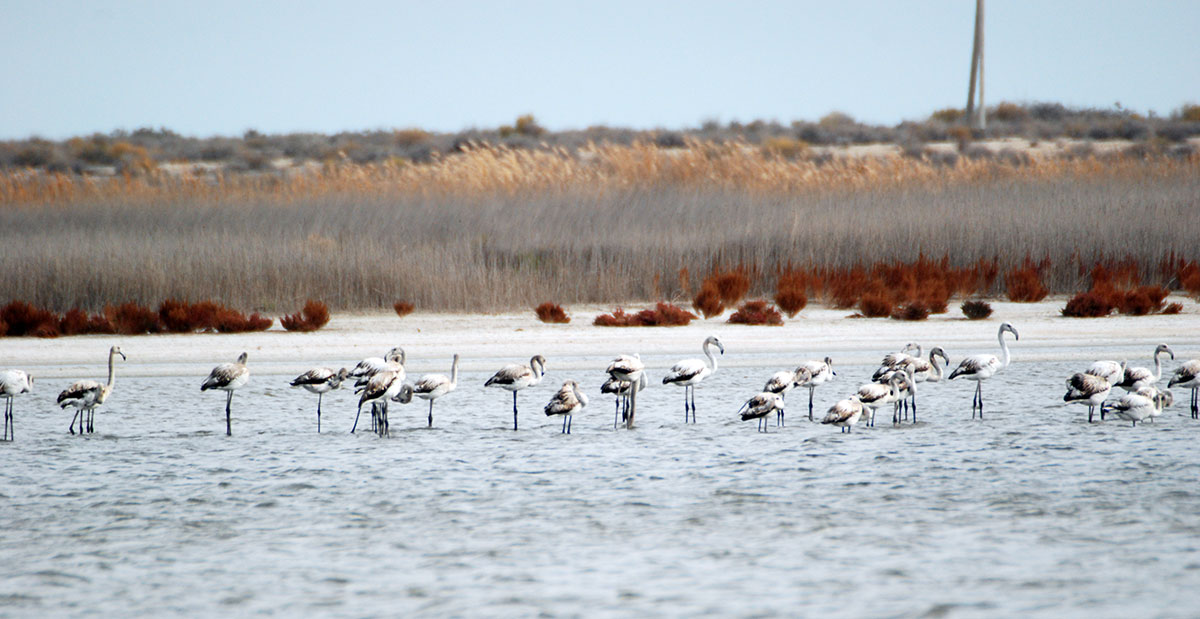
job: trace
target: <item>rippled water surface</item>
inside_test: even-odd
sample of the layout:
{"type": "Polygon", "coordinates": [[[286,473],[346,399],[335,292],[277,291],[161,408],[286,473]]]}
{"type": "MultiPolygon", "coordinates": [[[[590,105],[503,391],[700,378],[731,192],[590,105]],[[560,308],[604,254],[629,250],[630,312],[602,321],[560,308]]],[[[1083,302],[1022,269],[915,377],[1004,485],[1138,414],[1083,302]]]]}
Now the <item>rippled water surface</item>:
{"type": "MultiPolygon", "coordinates": [[[[1200,611],[1200,423],[1188,418],[1186,391],[1156,424],[1131,428],[1126,421],[1087,425],[1085,408],[1060,405],[1068,365],[1017,363],[985,385],[987,420],[969,420],[972,383],[924,385],[919,423],[895,427],[881,414],[878,427],[847,434],[807,421],[804,392],[793,393],[787,427],[759,435],[753,422],[734,421],[736,409],[777,367],[725,367],[697,390],[699,424],[683,425],[682,390],[655,386],[640,396],[638,429],[612,431],[612,399],[599,395],[600,373],[552,371],[541,386],[522,393],[522,429],[513,433],[508,392],[481,389],[484,373],[465,373],[460,388],[437,403],[434,429],[425,429],[425,403],[392,406],[393,438],[350,433],[355,399],[348,390],[326,396],[322,435],[315,432],[315,396],[286,387],[287,376],[256,375],[234,398],[234,437],[223,436],[223,393],[198,393],[199,378],[122,378],[111,401],[97,415],[97,433],[82,438],[66,434],[70,415],[53,408],[53,395],[70,380],[50,381],[16,402],[16,442],[0,445],[0,614],[221,615],[257,612],[346,616],[410,614],[563,615],[1001,615],[1196,616],[1200,611]],[[592,403],[567,437],[540,410],[564,378],[582,379],[592,403]]],[[[817,391],[818,413],[869,377],[870,367],[844,367],[837,381],[817,391]]]]}

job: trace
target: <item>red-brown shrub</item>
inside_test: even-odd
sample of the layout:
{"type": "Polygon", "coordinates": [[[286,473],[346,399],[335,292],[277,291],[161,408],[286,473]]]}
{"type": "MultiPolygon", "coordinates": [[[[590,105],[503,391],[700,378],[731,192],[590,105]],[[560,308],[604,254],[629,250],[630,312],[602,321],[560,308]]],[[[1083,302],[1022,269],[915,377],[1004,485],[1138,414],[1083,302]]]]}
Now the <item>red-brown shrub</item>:
{"type": "Polygon", "coordinates": [[[215,332],[219,330],[219,325],[222,315],[227,312],[227,308],[216,302],[210,300],[191,304],[188,308],[188,320],[193,330],[202,330],[211,332],[215,332]]]}
{"type": "Polygon", "coordinates": [[[748,293],[751,283],[743,268],[721,272],[716,271],[705,280],[706,284],[711,281],[719,292],[721,301],[727,306],[736,304],[748,293]]]}
{"type": "Polygon", "coordinates": [[[597,316],[592,323],[596,326],[627,327],[640,326],[681,326],[689,324],[696,316],[690,312],[669,303],[659,302],[654,309],[646,309],[634,314],[629,314],[619,307],[610,314],[602,314],[597,316]]]}
{"type": "Polygon", "coordinates": [[[158,311],[159,320],[165,331],[176,333],[185,333],[193,331],[197,328],[193,321],[191,305],[186,302],[175,299],[167,299],[160,304],[158,311]]]}
{"type": "Polygon", "coordinates": [[[328,307],[322,302],[310,299],[305,304],[301,311],[294,314],[284,316],[279,319],[281,324],[287,331],[298,331],[309,332],[317,330],[326,325],[330,318],[328,307]]]}
{"type": "Polygon", "coordinates": [[[398,300],[393,305],[394,310],[399,317],[403,317],[411,314],[414,310],[413,304],[403,301],[398,300]]]}
{"type": "Polygon", "coordinates": [[[36,307],[26,302],[17,300],[11,302],[0,310],[0,320],[7,325],[6,334],[10,336],[37,335],[42,332],[44,337],[52,337],[58,334],[59,318],[56,314],[50,311],[36,307]]]}
{"type": "Polygon", "coordinates": [[[549,302],[545,302],[535,308],[535,312],[541,322],[550,323],[565,324],[570,322],[570,319],[563,308],[559,305],[549,302]]]}
{"type": "Polygon", "coordinates": [[[1200,295],[1200,265],[1193,261],[1183,262],[1178,268],[1176,275],[1179,281],[1180,287],[1192,295],[1200,295]]]}
{"type": "Polygon", "coordinates": [[[1136,289],[1118,293],[1120,300],[1117,308],[1120,313],[1131,315],[1143,315],[1163,311],[1163,302],[1169,293],[1165,288],[1158,286],[1141,286],[1136,289]]]}
{"type": "Polygon", "coordinates": [[[929,308],[920,303],[910,303],[898,308],[892,312],[891,318],[898,320],[913,321],[926,320],[930,313],[929,308]]]}
{"type": "Polygon", "coordinates": [[[807,295],[808,279],[803,272],[789,269],[780,274],[777,282],[776,293],[774,297],[775,302],[783,312],[787,314],[789,318],[793,317],[807,305],[808,299],[807,295]]]}
{"type": "Polygon", "coordinates": [[[237,333],[253,331],[263,331],[269,329],[273,323],[273,319],[264,316],[257,312],[247,316],[240,312],[231,308],[221,307],[216,316],[216,330],[221,333],[237,333]]]}
{"type": "Polygon", "coordinates": [[[719,315],[724,312],[725,307],[721,299],[720,293],[715,284],[706,280],[702,286],[700,291],[693,301],[693,308],[700,312],[707,319],[719,315]]]}
{"type": "Polygon", "coordinates": [[[1167,305],[1162,311],[1163,314],[1170,314],[1172,315],[1181,313],[1183,308],[1182,303],[1174,302],[1167,305]]]}
{"type": "Polygon", "coordinates": [[[859,308],[862,315],[866,317],[886,317],[892,314],[893,308],[893,303],[884,293],[872,292],[862,295],[859,304],[859,308]]]}
{"type": "Polygon", "coordinates": [[[1049,264],[1048,260],[1044,260],[1040,263],[1036,264],[1027,256],[1021,266],[1013,268],[1005,275],[1006,293],[1009,300],[1016,302],[1037,302],[1045,298],[1049,292],[1042,282],[1041,274],[1049,264]]]}
{"type": "Polygon", "coordinates": [[[783,326],[783,319],[780,312],[766,301],[762,300],[752,300],[743,304],[729,317],[728,322],[734,324],[783,326]]]}
{"type": "Polygon", "coordinates": [[[960,307],[964,315],[971,320],[978,320],[987,318],[992,314],[993,310],[989,303],[981,300],[969,300],[963,302],[960,307]]]}
{"type": "Polygon", "coordinates": [[[107,306],[104,311],[105,315],[117,333],[124,335],[137,335],[147,333],[157,333],[161,331],[158,313],[148,308],[132,302],[128,302],[117,306],[107,306]]]}
{"type": "Polygon", "coordinates": [[[1063,316],[1072,317],[1099,317],[1106,316],[1112,312],[1113,308],[1107,295],[1093,291],[1080,293],[1071,298],[1061,312],[1063,316]]]}
{"type": "Polygon", "coordinates": [[[87,333],[88,319],[87,313],[78,308],[73,308],[65,313],[59,324],[59,330],[61,334],[70,336],[87,333]]]}

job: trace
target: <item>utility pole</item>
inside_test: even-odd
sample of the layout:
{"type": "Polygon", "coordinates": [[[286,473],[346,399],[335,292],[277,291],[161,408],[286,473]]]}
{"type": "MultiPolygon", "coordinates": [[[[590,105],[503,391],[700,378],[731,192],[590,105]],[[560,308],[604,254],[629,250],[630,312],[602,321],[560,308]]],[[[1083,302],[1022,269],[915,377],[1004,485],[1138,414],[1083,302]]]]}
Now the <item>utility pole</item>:
{"type": "Polygon", "coordinates": [[[984,102],[984,0],[976,0],[976,12],[974,30],[974,38],[970,70],[970,80],[965,118],[968,125],[981,129],[986,127],[986,108],[984,102]],[[977,81],[979,89],[979,107],[978,114],[975,113],[975,90],[977,81]]]}

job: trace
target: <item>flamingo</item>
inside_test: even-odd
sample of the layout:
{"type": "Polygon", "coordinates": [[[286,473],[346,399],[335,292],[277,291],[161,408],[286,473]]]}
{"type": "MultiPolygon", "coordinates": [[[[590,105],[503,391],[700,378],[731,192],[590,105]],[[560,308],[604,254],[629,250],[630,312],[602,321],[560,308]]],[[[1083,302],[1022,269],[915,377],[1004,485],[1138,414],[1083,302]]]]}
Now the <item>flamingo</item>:
{"type": "Polygon", "coordinates": [[[1085,373],[1076,373],[1066,381],[1067,391],[1063,398],[1064,402],[1074,402],[1088,404],[1088,422],[1092,422],[1095,409],[1098,405],[1102,407],[1102,415],[1105,410],[1102,405],[1110,393],[1112,385],[1104,378],[1085,373]]]}
{"type": "Polygon", "coordinates": [[[245,364],[248,357],[247,352],[242,352],[235,363],[224,363],[215,367],[201,386],[201,392],[211,389],[223,390],[227,392],[226,415],[227,436],[231,436],[231,402],[234,391],[247,383],[249,378],[249,371],[245,364]]]}
{"type": "Polygon", "coordinates": [[[387,401],[400,393],[404,386],[405,369],[398,365],[388,369],[384,370],[373,375],[362,388],[355,425],[352,429],[351,434],[355,430],[358,417],[364,404],[368,402],[380,404],[380,412],[376,421],[376,431],[380,437],[390,436],[390,431],[387,413],[387,401]]]}
{"type": "Polygon", "coordinates": [[[625,417],[627,429],[633,429],[636,411],[636,400],[637,394],[645,383],[644,371],[645,367],[638,353],[631,355],[620,355],[610,363],[606,371],[615,380],[629,382],[631,387],[629,391],[627,413],[625,417]]]}
{"type": "Polygon", "coordinates": [[[123,360],[127,360],[125,355],[119,346],[111,346],[108,357],[108,377],[107,384],[102,384],[94,380],[84,380],[76,382],[58,395],[57,404],[62,408],[73,407],[77,409],[76,413],[73,417],[69,431],[74,434],[75,418],[79,419],[81,436],[84,432],[84,424],[86,419],[87,432],[93,432],[94,409],[105,402],[111,394],[115,378],[115,356],[120,355],[123,360]]]}
{"type": "Polygon", "coordinates": [[[832,380],[837,374],[833,369],[833,363],[831,358],[827,356],[823,361],[818,361],[812,360],[804,362],[798,369],[803,368],[808,370],[811,377],[807,383],[797,385],[809,387],[809,420],[813,422],[813,393],[817,387],[832,380]]]}
{"type": "Polygon", "coordinates": [[[695,412],[694,387],[708,377],[715,373],[717,369],[717,361],[710,351],[709,346],[716,346],[723,355],[724,353],[723,345],[715,335],[709,335],[702,344],[702,350],[707,359],[707,363],[703,360],[695,358],[686,359],[676,363],[662,380],[663,385],[672,384],[684,387],[685,409],[685,424],[688,420],[689,404],[688,394],[691,393],[690,409],[692,422],[695,423],[695,412]]]}
{"type": "Polygon", "coordinates": [[[970,380],[974,380],[977,384],[973,401],[972,420],[975,416],[975,411],[979,410],[979,416],[981,420],[983,415],[982,382],[1010,365],[1010,353],[1006,342],[1003,337],[1005,332],[1012,333],[1015,339],[1019,341],[1019,335],[1015,328],[1008,322],[1004,322],[999,327],[997,336],[1002,350],[1002,359],[990,354],[979,354],[967,357],[961,361],[959,365],[950,375],[947,379],[952,380],[960,376],[970,380]]]}
{"type": "MultiPolygon", "coordinates": [[[[601,393],[609,393],[615,395],[614,425],[614,431],[621,416],[622,403],[625,405],[625,411],[627,415],[631,383],[627,381],[617,379],[611,376],[601,385],[601,393]]],[[[644,372],[639,379],[638,389],[643,390],[647,387],[648,381],[644,372]]]]}
{"type": "MultiPolygon", "coordinates": [[[[355,379],[355,392],[360,393],[368,380],[376,373],[389,369],[394,369],[397,365],[404,367],[406,359],[406,354],[402,347],[397,346],[392,348],[384,357],[370,357],[362,359],[349,373],[349,377],[355,379]]],[[[380,415],[380,406],[379,402],[372,402],[372,421],[373,427],[380,415]]],[[[357,415],[354,425],[355,429],[358,420],[357,415]]],[[[354,434],[354,429],[350,432],[354,434]]]]}
{"type": "Polygon", "coordinates": [[[864,405],[856,395],[846,399],[840,400],[831,407],[820,423],[825,424],[831,424],[840,427],[843,433],[852,432],[852,428],[864,414],[864,405]]]}
{"type": "Polygon", "coordinates": [[[1120,383],[1123,379],[1127,363],[1123,361],[1119,363],[1111,360],[1101,360],[1093,363],[1084,373],[1102,378],[1114,385],[1120,383]]]}
{"type": "Polygon", "coordinates": [[[342,382],[346,380],[349,375],[349,370],[342,368],[335,373],[332,369],[325,367],[317,367],[309,370],[296,378],[289,384],[293,387],[301,387],[310,392],[318,395],[317,419],[318,434],[321,430],[321,406],[324,393],[340,388],[342,382]]]}
{"type": "Polygon", "coordinates": [[[4,440],[10,441],[15,440],[15,428],[13,424],[13,398],[18,395],[26,393],[31,393],[34,381],[33,377],[21,370],[7,370],[0,373],[0,396],[6,399],[4,415],[4,440]]]}
{"type": "MultiPolygon", "coordinates": [[[[806,384],[813,378],[811,373],[806,367],[800,367],[793,371],[780,371],[773,374],[764,385],[763,391],[780,395],[786,405],[786,393],[798,386],[806,384]]],[[[781,408],[777,413],[777,426],[785,426],[785,410],[781,408]]]]}
{"type": "Polygon", "coordinates": [[[861,385],[858,391],[855,395],[865,408],[864,414],[868,414],[867,425],[873,427],[876,410],[883,405],[896,402],[902,398],[902,386],[906,379],[906,375],[896,371],[890,376],[886,385],[872,382],[861,385]]]}
{"type": "Polygon", "coordinates": [[[582,411],[588,405],[588,398],[580,389],[579,384],[573,380],[567,380],[544,408],[546,416],[563,415],[563,425],[561,433],[570,434],[573,415],[582,411]]]}
{"type": "Polygon", "coordinates": [[[881,361],[880,366],[873,374],[872,380],[876,382],[886,382],[887,378],[884,376],[890,371],[896,369],[899,365],[907,363],[914,359],[920,359],[922,355],[922,347],[918,344],[913,342],[908,342],[899,352],[887,354],[881,361]]]}
{"type": "Polygon", "coordinates": [[[751,419],[759,419],[758,430],[765,433],[769,427],[765,420],[770,414],[783,408],[783,399],[779,394],[768,392],[763,392],[749,399],[738,411],[743,421],[751,419]]]}
{"type": "Polygon", "coordinates": [[[1160,414],[1169,397],[1169,393],[1150,388],[1133,393],[1128,393],[1114,402],[1107,402],[1102,404],[1102,408],[1109,414],[1114,414],[1126,420],[1130,420],[1134,428],[1139,421],[1150,419],[1160,414]]]}
{"type": "Polygon", "coordinates": [[[1173,405],[1173,395],[1171,391],[1152,386],[1141,387],[1136,393],[1139,395],[1153,399],[1158,394],[1162,394],[1162,404],[1154,409],[1148,420],[1152,422],[1162,413],[1164,409],[1173,405]]]}
{"type": "Polygon", "coordinates": [[[517,395],[520,390],[539,384],[544,376],[546,360],[542,355],[534,355],[530,360],[530,365],[509,364],[503,367],[485,382],[485,387],[495,386],[513,392],[513,407],[514,431],[518,430],[518,418],[517,395]]]}
{"type": "Polygon", "coordinates": [[[1147,368],[1143,367],[1130,368],[1126,367],[1120,381],[1115,384],[1129,392],[1136,392],[1142,387],[1155,385],[1161,379],[1162,367],[1159,355],[1163,353],[1169,354],[1171,359],[1174,360],[1174,352],[1165,344],[1158,344],[1153,354],[1155,369],[1153,373],[1147,368]]]}
{"type": "Polygon", "coordinates": [[[1177,385],[1191,390],[1190,408],[1191,416],[1194,420],[1200,417],[1200,402],[1198,402],[1198,392],[1200,392],[1200,359],[1193,359],[1185,363],[1176,369],[1168,384],[1168,388],[1173,387],[1177,385]]]}
{"type": "Polygon", "coordinates": [[[428,427],[432,427],[433,417],[433,406],[436,399],[454,390],[457,385],[459,355],[454,353],[452,362],[451,373],[449,377],[442,374],[425,374],[413,385],[412,390],[416,397],[429,401],[428,427]]]}

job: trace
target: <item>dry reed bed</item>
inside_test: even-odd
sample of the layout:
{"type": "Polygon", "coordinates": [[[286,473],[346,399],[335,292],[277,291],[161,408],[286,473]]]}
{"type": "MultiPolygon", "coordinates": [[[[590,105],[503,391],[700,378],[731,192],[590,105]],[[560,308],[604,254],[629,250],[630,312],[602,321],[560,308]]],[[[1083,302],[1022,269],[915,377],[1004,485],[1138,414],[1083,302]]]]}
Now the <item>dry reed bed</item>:
{"type": "MultiPolygon", "coordinates": [[[[566,304],[668,299],[688,303],[701,286],[688,273],[709,273],[714,265],[742,265],[749,269],[751,295],[770,298],[784,265],[815,271],[915,262],[920,255],[942,257],[955,269],[992,261],[1005,273],[1030,256],[1046,265],[1040,279],[1053,293],[1083,290],[1091,265],[1107,257],[1131,261],[1148,284],[1173,286],[1159,265],[1167,258],[1196,262],[1200,219],[1193,216],[1200,189],[1200,159],[1054,159],[1013,165],[997,161],[960,159],[953,167],[912,159],[810,161],[782,159],[736,145],[693,144],[687,149],[662,149],[647,145],[594,147],[575,157],[563,151],[519,151],[481,147],[425,165],[339,165],[306,175],[221,177],[152,175],[105,180],[26,173],[0,175],[0,300],[21,299],[60,311],[74,307],[97,309],[116,302],[155,303],[162,298],[215,299],[235,307],[277,311],[319,297],[335,308],[387,308],[400,298],[422,309],[458,311],[529,307],[547,299],[566,304]]],[[[803,308],[802,293],[825,294],[792,284],[787,306],[803,308]]],[[[977,294],[1002,292],[1000,279],[977,294]]]]}

